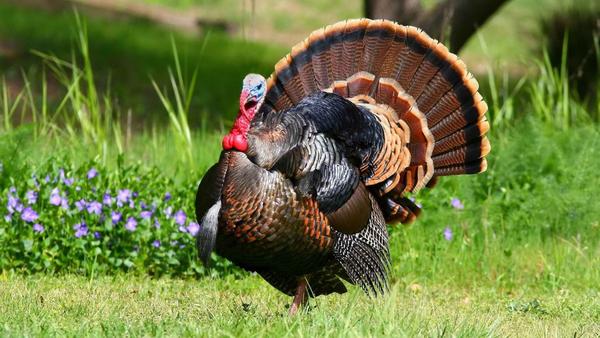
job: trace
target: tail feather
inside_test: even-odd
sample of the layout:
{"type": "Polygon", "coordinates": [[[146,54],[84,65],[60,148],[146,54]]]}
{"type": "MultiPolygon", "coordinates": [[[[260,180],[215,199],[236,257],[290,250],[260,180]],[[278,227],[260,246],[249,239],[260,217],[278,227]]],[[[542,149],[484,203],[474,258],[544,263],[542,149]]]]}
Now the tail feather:
{"type": "Polygon", "coordinates": [[[433,40],[432,47],[424,57],[422,62],[413,77],[407,91],[410,95],[416,98],[420,97],[424,89],[428,86],[432,79],[439,71],[441,65],[443,68],[443,63],[439,62],[436,62],[437,58],[430,55],[437,55],[449,52],[441,43],[436,40],[433,40]]]}
{"type": "Polygon", "coordinates": [[[467,75],[466,68],[464,68],[464,64],[456,55],[449,53],[446,49],[439,52],[441,53],[448,52],[448,54],[442,55],[430,54],[430,58],[436,58],[433,62],[439,65],[443,65],[438,72],[432,79],[427,87],[417,100],[417,102],[423,111],[429,112],[438,101],[458,83],[461,79],[467,75]]]}
{"type": "Polygon", "coordinates": [[[309,41],[308,39],[303,42],[301,46],[297,46],[292,49],[291,58],[298,70],[298,75],[303,88],[302,94],[302,98],[311,93],[315,92],[319,90],[316,80],[315,74],[313,70],[313,62],[301,60],[301,56],[303,52],[309,50],[309,41]]]}
{"type": "Polygon", "coordinates": [[[346,21],[342,21],[335,24],[325,27],[325,37],[323,41],[327,41],[326,44],[329,43],[329,48],[331,52],[332,72],[333,77],[330,81],[345,79],[347,78],[344,71],[345,65],[340,61],[343,60],[344,50],[343,42],[345,37],[344,33],[347,22],[346,21]]]}
{"type": "Polygon", "coordinates": [[[313,61],[313,70],[317,87],[320,89],[327,88],[333,80],[332,55],[333,51],[330,49],[325,49],[321,51],[316,47],[318,42],[324,40],[326,34],[325,29],[320,29],[310,34],[309,39],[310,42],[309,46],[313,61]]]}
{"type": "Polygon", "coordinates": [[[487,162],[485,158],[481,158],[472,162],[464,163],[456,165],[436,168],[436,176],[445,176],[465,174],[473,174],[482,172],[487,169],[487,162]]]}
{"type": "Polygon", "coordinates": [[[480,143],[483,142],[482,138],[489,129],[489,124],[486,120],[482,120],[476,124],[472,124],[448,136],[440,136],[439,142],[437,140],[433,155],[435,156],[447,151],[462,146],[460,145],[471,143],[476,140],[479,140],[480,143]]]}
{"type": "Polygon", "coordinates": [[[421,64],[426,54],[431,48],[433,41],[428,35],[418,28],[409,26],[407,30],[406,41],[407,48],[405,48],[401,57],[402,63],[399,71],[396,77],[396,79],[404,89],[408,89],[411,81],[418,68],[421,64]]]}
{"type": "Polygon", "coordinates": [[[367,19],[356,19],[348,21],[345,27],[345,37],[343,44],[342,64],[344,65],[342,72],[343,79],[350,77],[358,71],[359,61],[362,57],[364,46],[364,38],[368,21],[367,19]]]}
{"type": "Polygon", "coordinates": [[[379,29],[380,21],[369,21],[365,35],[365,42],[364,46],[363,57],[359,66],[359,69],[364,70],[371,74],[378,74],[382,67],[385,59],[385,55],[389,49],[394,36],[390,31],[379,29]]]}
{"type": "Polygon", "coordinates": [[[406,27],[398,25],[388,21],[383,21],[384,30],[386,30],[393,34],[393,39],[384,58],[381,70],[379,74],[381,78],[395,78],[400,68],[402,59],[400,57],[403,53],[403,52],[407,47],[405,43],[406,39],[406,27]]]}
{"type": "Polygon", "coordinates": [[[487,138],[477,139],[472,143],[464,145],[442,154],[437,155],[432,158],[435,167],[442,167],[470,162],[471,162],[487,155],[490,150],[490,144],[487,138]]]}
{"type": "Polygon", "coordinates": [[[306,95],[303,86],[303,84],[299,75],[299,71],[295,61],[293,61],[292,57],[288,55],[288,57],[279,61],[275,66],[275,69],[284,69],[287,71],[282,71],[279,79],[283,86],[284,91],[289,98],[292,104],[296,104],[298,102],[306,95]]]}
{"type": "Polygon", "coordinates": [[[485,135],[489,128],[485,115],[487,106],[478,92],[478,83],[466,69],[465,64],[442,44],[416,27],[404,26],[385,20],[356,19],[339,22],[314,32],[305,40],[293,47],[291,53],[278,62],[269,80],[265,111],[272,108],[276,111],[291,107],[304,97],[320,90],[330,91],[347,98],[358,106],[377,116],[385,135],[385,141],[373,163],[362,164],[361,169],[365,183],[379,192],[379,205],[388,209],[388,200],[394,203],[392,209],[405,210],[389,217],[409,221],[418,213],[405,206],[399,199],[403,193],[416,191],[426,186],[433,186],[436,176],[468,174],[484,171],[488,165],[485,158],[491,148],[485,135]]]}

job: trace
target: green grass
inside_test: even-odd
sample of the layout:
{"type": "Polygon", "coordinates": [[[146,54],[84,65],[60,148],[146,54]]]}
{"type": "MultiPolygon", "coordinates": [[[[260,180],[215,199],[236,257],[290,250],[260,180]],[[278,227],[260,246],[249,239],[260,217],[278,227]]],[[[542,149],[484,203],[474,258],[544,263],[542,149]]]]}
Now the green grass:
{"type": "MultiPolygon", "coordinates": [[[[194,280],[166,279],[155,280],[136,275],[99,276],[43,275],[24,276],[6,271],[0,282],[0,316],[4,335],[113,335],[292,336],[382,336],[448,335],[467,336],[597,336],[600,331],[600,227],[600,205],[592,202],[593,196],[600,195],[600,180],[595,173],[600,163],[600,132],[597,126],[572,126],[562,131],[531,116],[491,133],[492,149],[489,170],[483,175],[443,178],[436,188],[417,195],[417,201],[424,205],[424,215],[412,225],[391,228],[391,252],[393,259],[390,294],[382,299],[368,299],[357,287],[350,287],[350,294],[317,298],[309,312],[295,319],[286,318],[285,311],[289,300],[258,277],[249,275],[238,280],[231,275],[194,280]],[[464,210],[452,209],[450,203],[451,197],[459,197],[465,206],[464,210]],[[445,241],[442,234],[446,226],[453,230],[453,240],[445,241]]],[[[174,185],[188,188],[192,197],[195,177],[185,175],[174,185]]],[[[215,160],[218,153],[217,148],[197,164],[207,165],[215,160]]],[[[165,158],[176,140],[165,136],[165,158]]]]}
{"type": "MultiPolygon", "coordinates": [[[[200,126],[202,113],[207,114],[212,125],[219,125],[237,115],[237,99],[244,75],[250,72],[268,74],[272,71],[274,63],[285,54],[286,50],[240,39],[230,38],[218,32],[205,32],[201,37],[174,33],[145,21],[135,20],[117,20],[108,18],[86,17],[89,42],[89,50],[100,92],[105,92],[107,87],[111,89],[124,115],[128,110],[132,111],[136,128],[150,125],[154,121],[164,122],[168,119],[149,79],[156,79],[159,84],[168,84],[169,77],[167,67],[172,61],[171,38],[176,42],[181,58],[181,66],[184,77],[191,78],[196,68],[198,81],[191,106],[192,113],[190,117],[192,125],[200,126]]],[[[19,86],[22,69],[27,70],[33,84],[41,83],[41,59],[30,52],[39,51],[67,60],[71,60],[71,51],[78,46],[78,33],[72,9],[50,13],[0,3],[0,43],[6,42],[14,46],[16,55],[4,56],[0,53],[0,74],[19,86]]],[[[61,93],[54,80],[49,82],[49,99],[52,103],[61,93]]],[[[33,85],[36,96],[41,95],[41,89],[33,85]]]]}
{"type": "Polygon", "coordinates": [[[463,336],[470,337],[493,336],[574,336],[593,337],[600,334],[600,295],[597,291],[584,291],[565,288],[554,294],[525,288],[513,294],[487,287],[473,288],[431,283],[406,286],[401,282],[394,283],[387,298],[369,299],[354,287],[348,294],[322,297],[312,301],[309,310],[295,318],[289,318],[285,312],[290,299],[277,292],[258,277],[250,276],[237,280],[231,278],[194,280],[162,279],[156,280],[131,276],[102,277],[91,280],[82,277],[70,276],[57,277],[37,275],[32,277],[4,276],[0,282],[0,317],[2,321],[0,332],[3,336],[125,336],[313,336],[326,337],[349,336],[357,337],[374,336],[463,336]]]}

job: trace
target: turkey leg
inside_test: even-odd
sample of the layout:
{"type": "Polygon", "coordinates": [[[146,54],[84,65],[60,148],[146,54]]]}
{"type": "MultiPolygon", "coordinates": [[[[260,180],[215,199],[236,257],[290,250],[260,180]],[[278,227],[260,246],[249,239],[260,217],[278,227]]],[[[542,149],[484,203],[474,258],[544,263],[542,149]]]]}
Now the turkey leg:
{"type": "Polygon", "coordinates": [[[300,307],[306,303],[307,297],[306,291],[307,283],[306,278],[302,277],[303,278],[299,279],[298,284],[294,298],[292,303],[289,309],[289,314],[290,316],[294,316],[296,314],[300,307]]]}

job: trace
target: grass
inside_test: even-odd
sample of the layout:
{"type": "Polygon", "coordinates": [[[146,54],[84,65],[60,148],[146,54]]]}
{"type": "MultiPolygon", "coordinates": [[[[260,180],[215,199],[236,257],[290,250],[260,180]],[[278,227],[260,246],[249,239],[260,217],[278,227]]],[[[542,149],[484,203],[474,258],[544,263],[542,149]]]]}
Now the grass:
{"type": "MultiPolygon", "coordinates": [[[[65,275],[24,275],[5,272],[0,283],[0,313],[3,335],[105,335],[300,336],[413,336],[417,335],[498,336],[595,336],[599,333],[600,309],[600,227],[600,205],[590,202],[590,197],[600,194],[600,181],[594,170],[600,165],[600,131],[597,126],[571,126],[562,131],[531,116],[492,132],[493,151],[488,172],[479,176],[444,178],[436,188],[416,195],[424,207],[424,214],[414,225],[391,229],[393,266],[391,274],[392,292],[383,299],[368,299],[355,287],[350,287],[350,294],[318,298],[309,312],[296,319],[287,318],[285,305],[290,301],[256,276],[221,274],[194,280],[168,278],[154,279],[135,274],[65,275]],[[459,197],[465,206],[463,210],[452,209],[449,202],[452,197],[459,197]],[[444,228],[451,228],[453,239],[447,242],[443,236],[444,228]]],[[[184,176],[173,188],[188,189],[192,198],[195,177],[184,176]]],[[[205,165],[215,160],[216,152],[201,160],[205,165]]],[[[174,138],[165,138],[173,147],[174,138]]]]}
{"type": "MultiPolygon", "coordinates": [[[[152,122],[163,123],[167,118],[150,80],[154,78],[159,84],[169,83],[169,74],[166,66],[173,62],[171,39],[177,44],[181,58],[181,70],[184,77],[190,79],[196,70],[198,81],[190,107],[191,112],[190,123],[199,127],[205,114],[212,126],[219,126],[237,115],[237,98],[243,77],[249,72],[268,74],[272,71],[274,64],[287,50],[241,39],[233,39],[217,32],[207,32],[200,36],[190,36],[171,32],[148,22],[133,20],[118,20],[102,17],[87,17],[87,35],[90,41],[89,50],[99,91],[104,92],[109,88],[123,113],[124,119],[128,110],[132,111],[136,129],[150,126],[152,122]]],[[[80,45],[79,36],[72,9],[50,13],[0,3],[0,45],[5,42],[11,45],[15,55],[0,55],[0,73],[18,88],[23,88],[21,70],[26,69],[32,83],[38,84],[42,82],[41,59],[31,51],[39,51],[68,61],[72,59],[71,51],[80,45]],[[64,32],[59,35],[52,32],[64,32]]],[[[59,85],[49,77],[48,100],[52,105],[64,93],[59,85]]],[[[35,97],[41,96],[41,88],[33,87],[35,97]]]]}
{"type": "Polygon", "coordinates": [[[57,277],[37,275],[32,277],[4,276],[0,293],[0,316],[3,320],[0,332],[3,336],[205,336],[316,336],[325,337],[348,336],[354,337],[377,336],[459,336],[470,337],[493,336],[571,336],[595,337],[600,333],[600,298],[598,292],[563,289],[555,294],[527,289],[513,295],[491,288],[471,288],[442,284],[411,284],[407,287],[401,282],[395,283],[386,298],[368,299],[356,288],[346,295],[334,295],[313,300],[307,312],[295,318],[287,318],[286,307],[290,299],[277,292],[255,275],[236,280],[231,278],[192,280],[168,279],[151,280],[146,278],[129,276],[101,277],[91,280],[82,277],[68,276],[57,277]]]}

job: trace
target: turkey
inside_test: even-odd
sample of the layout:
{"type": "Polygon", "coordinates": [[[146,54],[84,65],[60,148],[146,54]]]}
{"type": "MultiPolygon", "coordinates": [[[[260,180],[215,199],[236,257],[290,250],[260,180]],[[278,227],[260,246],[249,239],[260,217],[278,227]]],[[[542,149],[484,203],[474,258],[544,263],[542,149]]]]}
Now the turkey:
{"type": "Polygon", "coordinates": [[[346,292],[344,281],[360,286],[367,294],[377,295],[386,292],[390,261],[387,224],[412,222],[420,213],[420,209],[408,196],[425,187],[432,187],[440,176],[481,173],[486,170],[486,158],[491,148],[485,135],[489,128],[485,115],[487,107],[478,91],[478,84],[459,59],[440,43],[417,28],[382,20],[357,19],[340,22],[315,31],[275,65],[275,70],[268,80],[257,74],[246,75],[239,100],[239,113],[231,131],[223,138],[221,158],[204,176],[197,190],[196,216],[201,225],[197,240],[199,255],[205,265],[213,251],[244,269],[257,273],[281,292],[294,297],[289,312],[293,315],[309,297],[346,292]]]}

